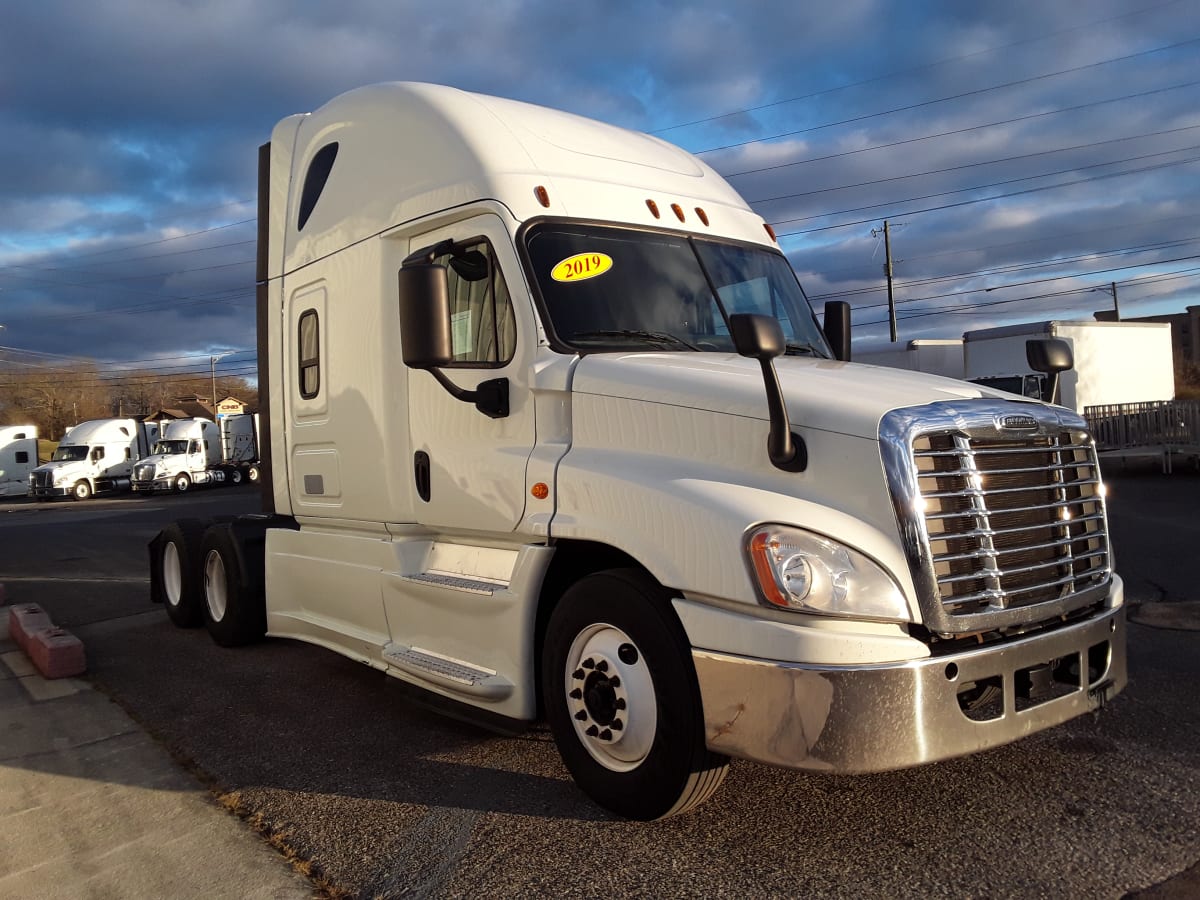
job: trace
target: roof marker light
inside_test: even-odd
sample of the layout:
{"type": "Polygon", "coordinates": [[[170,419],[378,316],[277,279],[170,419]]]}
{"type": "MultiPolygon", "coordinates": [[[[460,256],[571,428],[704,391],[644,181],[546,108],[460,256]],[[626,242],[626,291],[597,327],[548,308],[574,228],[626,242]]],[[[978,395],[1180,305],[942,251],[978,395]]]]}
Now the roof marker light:
{"type": "Polygon", "coordinates": [[[550,200],[547,189],[543,186],[540,185],[534,188],[535,197],[543,207],[548,208],[550,207],[550,200]]]}
{"type": "Polygon", "coordinates": [[[764,228],[769,236],[773,242],[778,243],[778,239],[774,230],[770,224],[764,222],[764,228]]]}
{"type": "Polygon", "coordinates": [[[696,207],[695,211],[697,215],[700,220],[705,226],[709,226],[709,220],[707,215],[705,211],[700,207],[696,207]]]}
{"type": "Polygon", "coordinates": [[[652,199],[647,199],[646,204],[652,215],[657,219],[661,218],[657,203],[652,199]]]}
{"type": "Polygon", "coordinates": [[[685,221],[685,217],[684,212],[678,203],[674,203],[670,205],[677,218],[681,223],[685,221]]]}

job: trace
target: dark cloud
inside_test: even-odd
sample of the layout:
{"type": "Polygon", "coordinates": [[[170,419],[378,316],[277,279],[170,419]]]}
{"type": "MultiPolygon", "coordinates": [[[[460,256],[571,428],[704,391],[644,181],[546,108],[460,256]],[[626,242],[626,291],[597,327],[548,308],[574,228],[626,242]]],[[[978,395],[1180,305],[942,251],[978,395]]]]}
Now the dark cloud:
{"type": "Polygon", "coordinates": [[[52,0],[7,8],[0,37],[1,131],[6,137],[0,184],[0,334],[5,345],[118,361],[252,346],[252,224],[230,224],[254,217],[256,149],[276,121],[363,83],[399,79],[433,81],[553,106],[654,133],[705,155],[776,227],[811,296],[850,299],[864,339],[880,338],[883,250],[872,230],[891,221],[901,313],[903,337],[952,335],[979,325],[1086,312],[1105,303],[1090,287],[1118,280],[1128,313],[1170,311],[1198,301],[1196,278],[1162,279],[1200,253],[1200,98],[1195,0],[1100,0],[1085,6],[1016,0],[934,0],[900,7],[877,0],[848,0],[826,5],[633,2],[567,4],[542,0],[444,6],[389,0],[328,2],[141,0],[88,4],[52,0]],[[949,309],[1041,294],[1052,295],[1008,304],[949,309]]]}

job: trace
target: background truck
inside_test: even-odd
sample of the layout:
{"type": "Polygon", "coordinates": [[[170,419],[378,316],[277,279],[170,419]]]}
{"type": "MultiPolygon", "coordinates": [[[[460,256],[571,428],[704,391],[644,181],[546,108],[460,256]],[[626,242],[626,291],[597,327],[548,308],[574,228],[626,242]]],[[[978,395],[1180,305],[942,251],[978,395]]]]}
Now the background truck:
{"type": "Polygon", "coordinates": [[[0,426],[0,496],[25,495],[29,493],[29,475],[38,465],[38,431],[35,425],[0,426]]]}
{"type": "Polygon", "coordinates": [[[922,372],[962,380],[965,375],[963,344],[962,339],[917,339],[909,341],[903,348],[891,348],[862,351],[855,349],[854,360],[863,363],[922,372]]]}
{"type": "Polygon", "coordinates": [[[147,454],[158,433],[158,426],[153,423],[140,423],[133,419],[116,418],[86,421],[68,429],[48,463],[35,468],[29,475],[29,492],[39,501],[68,495],[77,500],[87,500],[95,494],[130,489],[133,464],[147,454]]]}
{"type": "Polygon", "coordinates": [[[1091,406],[1166,401],[1174,399],[1174,368],[1170,324],[1164,323],[1069,321],[1050,321],[965,332],[963,340],[965,379],[1022,395],[1045,398],[1043,378],[1028,365],[1025,346],[1029,339],[1054,338],[1065,340],[1074,352],[1074,368],[1062,373],[1059,384],[1059,403],[1082,414],[1091,406]]]}
{"type": "Polygon", "coordinates": [[[395,83],[361,88],[278,124],[259,155],[258,357],[263,429],[263,513],[227,521],[179,520],[150,542],[151,594],[180,626],[204,625],[219,645],[247,644],[268,634],[316,643],[397,678],[432,702],[497,729],[518,730],[544,715],[572,777],[595,801],[623,816],[649,820],[687,811],[717,791],[732,756],[816,772],[870,772],[914,765],[994,747],[1099,708],[1126,684],[1123,589],[1112,567],[1100,473],[1084,420],[1070,411],[949,379],[849,363],[849,306],[829,303],[820,327],[770,228],[706,163],[663,141],[568,114],[437,86],[395,83]]]}
{"type": "Polygon", "coordinates": [[[194,485],[213,484],[241,484],[243,480],[258,481],[260,476],[257,443],[257,414],[242,414],[222,417],[217,424],[202,416],[161,422],[160,435],[152,454],[134,468],[133,489],[139,492],[170,491],[185,492],[194,485]]]}

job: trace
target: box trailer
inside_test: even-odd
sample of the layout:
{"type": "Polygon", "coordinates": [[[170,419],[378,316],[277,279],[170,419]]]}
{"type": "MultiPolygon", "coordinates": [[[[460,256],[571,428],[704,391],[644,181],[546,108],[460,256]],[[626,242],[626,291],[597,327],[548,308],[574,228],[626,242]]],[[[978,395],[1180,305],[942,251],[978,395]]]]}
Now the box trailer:
{"type": "Polygon", "coordinates": [[[855,349],[854,354],[855,362],[921,372],[957,379],[964,379],[965,371],[962,339],[916,339],[907,342],[903,347],[888,347],[863,351],[855,349]]]}
{"type": "Polygon", "coordinates": [[[151,592],[179,626],[204,625],[219,645],[249,644],[267,634],[316,643],[392,676],[439,704],[500,730],[519,730],[544,715],[573,778],[593,800],[624,816],[651,820],[690,810],[718,790],[732,756],[821,773],[878,772],[984,750],[1099,709],[1126,684],[1123,584],[1113,570],[1100,473],[1087,425],[1075,412],[958,381],[849,363],[849,307],[830,303],[821,328],[770,228],[705,162],[659,139],[554,110],[432,85],[397,83],[363,87],[277,124],[259,158],[258,378],[263,429],[263,514],[222,521],[179,520],[150,543],[151,592]]]}
{"type": "Polygon", "coordinates": [[[1042,376],[1032,370],[1027,361],[1026,344],[1031,339],[1057,338],[1066,341],[1073,351],[1074,367],[1060,376],[1058,403],[1081,414],[1091,406],[1173,400],[1174,396],[1173,348],[1169,323],[1066,321],[1049,321],[966,332],[963,339],[965,376],[970,381],[1028,396],[1045,396],[1042,376]]]}

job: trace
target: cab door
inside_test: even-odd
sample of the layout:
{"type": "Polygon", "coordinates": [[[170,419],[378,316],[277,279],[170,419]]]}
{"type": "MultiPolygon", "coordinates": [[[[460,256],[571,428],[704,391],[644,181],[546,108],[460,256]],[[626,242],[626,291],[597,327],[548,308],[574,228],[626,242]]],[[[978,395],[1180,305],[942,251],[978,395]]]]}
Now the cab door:
{"type": "Polygon", "coordinates": [[[510,238],[500,219],[490,213],[412,238],[413,250],[451,239],[457,243],[456,255],[439,257],[433,261],[447,266],[454,361],[440,370],[461,389],[475,390],[481,381],[508,379],[509,415],[491,419],[472,404],[454,399],[428,371],[411,370],[408,379],[413,478],[417,492],[416,515],[418,523],[442,529],[500,532],[512,532],[525,514],[526,466],[535,441],[534,407],[529,390],[529,370],[536,343],[535,321],[528,291],[510,238]]]}

